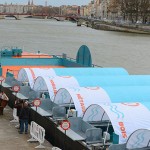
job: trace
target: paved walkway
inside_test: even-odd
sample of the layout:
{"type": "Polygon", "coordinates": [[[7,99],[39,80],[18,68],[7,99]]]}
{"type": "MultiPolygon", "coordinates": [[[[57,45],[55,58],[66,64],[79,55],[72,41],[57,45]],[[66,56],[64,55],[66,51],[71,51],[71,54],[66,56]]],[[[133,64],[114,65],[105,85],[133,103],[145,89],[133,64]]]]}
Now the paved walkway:
{"type": "MultiPolygon", "coordinates": [[[[7,106],[4,110],[4,115],[0,115],[0,150],[34,150],[36,149],[34,148],[40,144],[38,142],[30,143],[26,141],[29,139],[30,139],[30,134],[19,134],[17,129],[15,127],[16,124],[12,123],[9,121],[13,119],[12,114],[12,109],[7,106]]],[[[43,145],[45,146],[45,150],[50,150],[52,149],[52,145],[47,141],[45,140],[44,144],[43,145]]]]}

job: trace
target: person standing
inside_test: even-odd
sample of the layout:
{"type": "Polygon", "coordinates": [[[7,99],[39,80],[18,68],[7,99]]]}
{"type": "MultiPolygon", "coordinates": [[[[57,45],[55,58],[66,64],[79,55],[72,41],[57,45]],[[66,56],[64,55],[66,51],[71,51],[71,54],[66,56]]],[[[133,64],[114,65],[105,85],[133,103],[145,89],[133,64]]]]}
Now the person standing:
{"type": "Polygon", "coordinates": [[[29,111],[28,102],[24,102],[23,105],[23,107],[21,108],[19,117],[20,121],[20,132],[18,133],[22,134],[24,131],[25,128],[25,134],[29,133],[28,132],[28,127],[29,115],[29,111]]]}
{"type": "Polygon", "coordinates": [[[17,114],[16,114],[19,120],[19,126],[16,127],[19,129],[20,129],[20,117],[19,119],[21,109],[23,106],[23,101],[19,99],[18,99],[15,101],[14,108],[18,109],[17,110],[17,114]]]}
{"type": "Polygon", "coordinates": [[[0,115],[3,115],[3,111],[6,106],[8,103],[9,99],[6,94],[2,91],[0,93],[0,115]]]}

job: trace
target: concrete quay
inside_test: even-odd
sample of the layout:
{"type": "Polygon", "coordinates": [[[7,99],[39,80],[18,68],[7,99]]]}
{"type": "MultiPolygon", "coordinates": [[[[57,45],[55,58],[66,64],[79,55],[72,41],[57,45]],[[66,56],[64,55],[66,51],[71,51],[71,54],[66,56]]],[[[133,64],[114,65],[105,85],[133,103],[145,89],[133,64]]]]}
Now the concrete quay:
{"type": "MultiPolygon", "coordinates": [[[[39,142],[37,142],[31,143],[26,141],[31,138],[30,135],[30,133],[26,134],[20,134],[18,133],[18,129],[15,128],[16,123],[11,123],[9,122],[13,119],[12,114],[12,110],[8,105],[4,110],[4,115],[0,115],[0,150],[35,150],[35,147],[39,145],[39,142]]],[[[45,150],[51,150],[53,146],[47,141],[45,139],[43,146],[45,146],[45,150]]]]}
{"type": "Polygon", "coordinates": [[[134,33],[141,34],[150,34],[150,25],[149,27],[145,27],[141,26],[140,28],[140,26],[137,28],[133,27],[135,28],[128,26],[129,27],[124,26],[120,27],[122,26],[116,26],[105,24],[97,24],[93,27],[92,28],[99,30],[113,31],[124,32],[134,33]]]}
{"type": "Polygon", "coordinates": [[[134,24],[121,24],[106,22],[107,21],[96,20],[80,18],[77,22],[77,26],[79,26],[83,25],[94,29],[101,30],[111,31],[124,32],[134,33],[143,34],[149,34],[150,36],[150,25],[134,24]]]}

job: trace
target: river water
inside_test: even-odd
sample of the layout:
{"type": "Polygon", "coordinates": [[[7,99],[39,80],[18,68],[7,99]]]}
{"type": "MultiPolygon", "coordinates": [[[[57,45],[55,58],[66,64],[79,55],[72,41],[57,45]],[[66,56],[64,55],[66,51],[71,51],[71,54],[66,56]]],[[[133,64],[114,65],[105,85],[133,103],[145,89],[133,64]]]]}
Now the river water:
{"type": "Polygon", "coordinates": [[[124,67],[131,74],[150,74],[150,35],[136,34],[117,32],[105,31],[97,30],[85,27],[86,26],[77,27],[76,23],[66,22],[58,22],[54,20],[34,19],[24,19],[20,20],[10,19],[6,19],[4,20],[0,20],[0,48],[7,46],[17,46],[22,48],[26,51],[31,52],[35,52],[40,51],[43,53],[54,54],[58,54],[66,53],[70,57],[75,58],[77,51],[81,45],[86,45],[90,48],[92,56],[93,64],[96,64],[100,66],[107,67],[124,67]]]}

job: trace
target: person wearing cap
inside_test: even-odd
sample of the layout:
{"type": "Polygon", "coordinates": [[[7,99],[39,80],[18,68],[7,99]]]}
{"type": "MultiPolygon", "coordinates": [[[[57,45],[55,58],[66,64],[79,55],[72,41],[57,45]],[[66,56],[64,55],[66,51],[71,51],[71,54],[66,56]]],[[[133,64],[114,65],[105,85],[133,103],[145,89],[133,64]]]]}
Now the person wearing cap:
{"type": "Polygon", "coordinates": [[[19,117],[20,121],[20,132],[18,133],[22,134],[25,130],[25,134],[29,133],[28,132],[28,127],[29,115],[29,111],[28,102],[24,102],[23,105],[23,107],[21,108],[19,117]]]}

